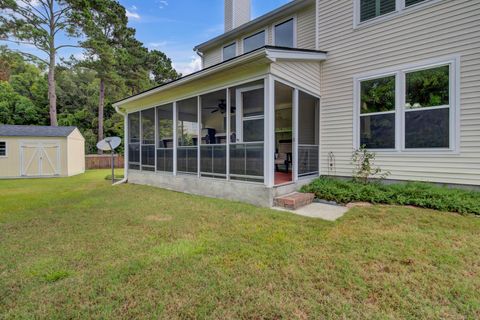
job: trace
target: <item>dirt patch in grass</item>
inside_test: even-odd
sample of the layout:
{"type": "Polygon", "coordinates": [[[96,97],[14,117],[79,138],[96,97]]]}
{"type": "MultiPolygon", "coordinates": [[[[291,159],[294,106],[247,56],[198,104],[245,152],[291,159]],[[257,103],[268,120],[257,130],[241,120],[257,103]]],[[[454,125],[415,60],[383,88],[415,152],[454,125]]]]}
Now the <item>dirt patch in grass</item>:
{"type": "Polygon", "coordinates": [[[172,216],[158,215],[150,215],[146,217],[145,216],[145,220],[149,221],[158,222],[167,222],[172,220],[173,219],[172,216]]]}

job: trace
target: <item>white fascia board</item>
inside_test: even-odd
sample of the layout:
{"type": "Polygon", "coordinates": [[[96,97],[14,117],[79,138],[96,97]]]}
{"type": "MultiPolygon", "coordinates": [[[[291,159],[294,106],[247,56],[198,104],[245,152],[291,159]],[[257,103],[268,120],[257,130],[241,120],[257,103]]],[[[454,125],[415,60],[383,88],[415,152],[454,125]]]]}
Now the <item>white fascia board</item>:
{"type": "Polygon", "coordinates": [[[267,56],[270,60],[275,61],[278,59],[291,60],[300,60],[319,61],[323,61],[327,59],[327,54],[323,52],[316,52],[296,51],[276,49],[267,49],[266,52],[267,56]]]}

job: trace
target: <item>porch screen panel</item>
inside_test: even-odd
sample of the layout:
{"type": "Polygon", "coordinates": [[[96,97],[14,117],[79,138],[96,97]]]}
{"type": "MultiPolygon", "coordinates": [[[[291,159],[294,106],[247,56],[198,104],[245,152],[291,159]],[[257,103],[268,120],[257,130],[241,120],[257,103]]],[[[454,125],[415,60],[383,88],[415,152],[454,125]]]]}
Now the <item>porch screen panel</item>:
{"type": "Polygon", "coordinates": [[[129,169],[136,170],[140,169],[140,112],[136,112],[128,115],[128,161],[129,169]]]}
{"type": "Polygon", "coordinates": [[[226,129],[227,119],[226,90],[221,90],[201,96],[201,120],[200,171],[202,176],[226,179],[226,149],[227,133],[226,129]]]}
{"type": "Polygon", "coordinates": [[[177,103],[178,120],[177,123],[177,135],[178,139],[177,144],[177,172],[181,174],[196,174],[198,171],[198,114],[197,97],[185,100],[184,100],[177,103]]]}
{"type": "Polygon", "coordinates": [[[318,175],[319,171],[319,119],[318,121],[319,113],[318,109],[319,103],[318,99],[306,93],[299,91],[298,112],[298,176],[318,175]]]}
{"type": "Polygon", "coordinates": [[[173,104],[167,104],[156,108],[157,116],[157,142],[158,140],[157,149],[157,171],[164,172],[173,172],[173,145],[174,147],[173,132],[174,127],[173,118],[173,104]]]}
{"type": "Polygon", "coordinates": [[[144,110],[141,111],[141,169],[144,171],[155,171],[155,108],[144,110]]]}
{"type": "Polygon", "coordinates": [[[230,178],[233,180],[237,180],[257,182],[263,182],[264,172],[264,143],[236,143],[230,145],[230,178]]]}

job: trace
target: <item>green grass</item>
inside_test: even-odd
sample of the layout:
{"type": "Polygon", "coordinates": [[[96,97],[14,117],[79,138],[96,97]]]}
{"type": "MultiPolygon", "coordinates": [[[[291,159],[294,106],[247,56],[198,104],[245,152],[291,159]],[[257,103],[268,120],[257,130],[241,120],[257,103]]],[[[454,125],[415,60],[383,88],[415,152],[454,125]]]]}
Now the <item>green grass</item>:
{"type": "Polygon", "coordinates": [[[480,215],[480,192],[468,190],[450,188],[427,183],[414,182],[393,184],[370,183],[366,184],[349,180],[345,180],[326,177],[322,177],[301,188],[303,192],[315,193],[317,198],[344,204],[351,202],[370,202],[376,204],[403,205],[410,205],[437,210],[480,215]]]}
{"type": "Polygon", "coordinates": [[[281,319],[400,319],[475,319],[480,317],[480,218],[414,208],[383,206],[353,209],[335,223],[312,219],[244,204],[177,193],[145,186],[127,185],[112,187],[104,179],[108,171],[89,171],[83,176],[61,179],[0,181],[0,319],[28,318],[59,319],[83,318],[166,319],[281,319]]]}

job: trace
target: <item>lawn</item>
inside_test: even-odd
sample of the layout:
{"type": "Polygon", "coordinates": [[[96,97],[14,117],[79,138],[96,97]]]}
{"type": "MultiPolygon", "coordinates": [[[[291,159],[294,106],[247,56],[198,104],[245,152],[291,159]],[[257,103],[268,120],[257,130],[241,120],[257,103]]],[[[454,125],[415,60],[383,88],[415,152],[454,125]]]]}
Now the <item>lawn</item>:
{"type": "Polygon", "coordinates": [[[480,218],[407,207],[379,206],[353,209],[335,223],[312,219],[244,204],[177,193],[145,186],[127,185],[112,187],[103,179],[109,171],[91,171],[83,176],[61,179],[0,181],[0,318],[69,318],[184,319],[188,318],[239,319],[295,319],[378,319],[419,318],[472,319],[480,317],[480,218]]]}

